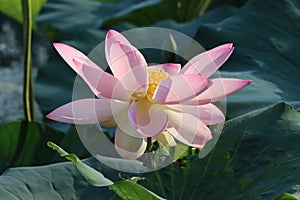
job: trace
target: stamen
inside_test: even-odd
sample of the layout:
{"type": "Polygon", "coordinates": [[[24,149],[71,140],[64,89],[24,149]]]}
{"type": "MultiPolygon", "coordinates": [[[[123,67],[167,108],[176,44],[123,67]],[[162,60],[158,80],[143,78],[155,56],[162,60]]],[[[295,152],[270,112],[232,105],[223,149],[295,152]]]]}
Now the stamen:
{"type": "Polygon", "coordinates": [[[147,95],[146,95],[148,99],[150,99],[152,98],[157,87],[161,82],[161,81],[165,79],[170,75],[162,69],[160,69],[148,68],[149,81],[147,95]]]}

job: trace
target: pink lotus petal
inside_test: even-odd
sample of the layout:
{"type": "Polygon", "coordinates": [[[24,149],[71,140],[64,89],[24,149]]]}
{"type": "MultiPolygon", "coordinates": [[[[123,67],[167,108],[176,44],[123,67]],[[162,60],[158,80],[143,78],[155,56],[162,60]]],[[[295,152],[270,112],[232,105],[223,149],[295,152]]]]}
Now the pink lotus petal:
{"type": "Polygon", "coordinates": [[[113,112],[116,113],[120,112],[128,107],[128,102],[126,102],[104,98],[99,99],[83,99],[74,101],[64,105],[56,109],[47,115],[46,117],[53,120],[67,123],[80,124],[92,124],[101,122],[107,120],[113,116],[113,112]]]}
{"type": "Polygon", "coordinates": [[[122,84],[118,81],[119,80],[110,74],[105,72],[98,66],[95,63],[88,59],[77,57],[76,56],[73,60],[74,64],[80,68],[81,68],[80,72],[82,77],[89,86],[96,96],[100,98],[102,96],[106,97],[107,98],[111,98],[120,100],[125,101],[129,101],[130,97],[128,93],[124,88],[122,84]]]}
{"type": "Polygon", "coordinates": [[[224,44],[208,51],[202,53],[198,55],[193,58],[182,68],[181,73],[186,74],[198,74],[207,77],[209,77],[216,72],[223,63],[229,58],[232,53],[234,49],[233,45],[231,44],[224,44]]]}
{"type": "Polygon", "coordinates": [[[174,111],[169,110],[165,112],[167,112],[169,117],[169,125],[167,129],[168,133],[169,133],[178,140],[186,145],[198,148],[202,148],[212,137],[211,132],[207,126],[200,120],[192,115],[187,113],[181,113],[174,111]]]}
{"type": "Polygon", "coordinates": [[[131,45],[129,41],[121,34],[118,32],[114,30],[109,30],[106,35],[106,37],[105,42],[107,43],[106,46],[108,47],[112,44],[116,42],[119,42],[120,44],[131,45]]]}
{"type": "Polygon", "coordinates": [[[128,113],[129,117],[129,119],[132,124],[140,134],[146,137],[153,137],[160,134],[164,131],[167,126],[168,122],[168,117],[166,113],[162,110],[158,108],[150,102],[147,100],[140,100],[136,102],[133,102],[130,106],[128,113]]]}
{"type": "Polygon", "coordinates": [[[145,94],[147,90],[148,77],[147,68],[146,70],[147,64],[142,54],[126,40],[128,42],[124,42],[124,38],[119,41],[115,39],[122,38],[117,35],[119,37],[111,36],[106,38],[105,45],[106,58],[114,75],[124,86],[131,94],[145,94]]]}
{"type": "Polygon", "coordinates": [[[57,51],[60,55],[65,61],[77,74],[81,75],[80,70],[81,70],[81,66],[75,65],[73,61],[74,56],[75,57],[80,57],[89,60],[89,58],[83,54],[83,53],[72,47],[68,45],[60,43],[53,43],[53,45],[57,51]]]}
{"type": "Polygon", "coordinates": [[[189,105],[195,105],[205,104],[218,101],[240,90],[248,85],[253,81],[249,80],[245,80],[229,78],[220,78],[216,79],[212,79],[212,83],[211,87],[210,87],[202,93],[196,97],[188,101],[184,102],[184,104],[189,105]]]}
{"type": "Polygon", "coordinates": [[[144,136],[137,132],[136,127],[134,127],[130,121],[128,113],[129,105],[128,105],[126,109],[119,113],[117,111],[119,110],[117,110],[113,113],[117,113],[114,115],[114,119],[119,129],[123,132],[124,132],[133,137],[139,138],[143,138],[144,136]]]}
{"type": "MultiPolygon", "coordinates": [[[[59,43],[53,43],[54,46],[58,52],[69,66],[80,76],[81,76],[86,83],[87,83],[95,95],[97,96],[99,95],[99,91],[97,88],[97,84],[96,84],[94,79],[89,79],[90,77],[83,76],[83,72],[82,72],[84,68],[95,68],[92,70],[98,74],[96,75],[100,75],[100,77],[104,76],[108,76],[102,69],[92,62],[89,58],[79,51],[72,47],[65,44],[59,43]]],[[[103,96],[109,97],[109,95],[105,95],[103,96]]],[[[109,78],[110,81],[114,78],[109,78]]]]}
{"type": "Polygon", "coordinates": [[[164,79],[156,89],[152,98],[153,103],[166,104],[176,104],[181,103],[190,99],[193,98],[198,95],[203,91],[208,88],[210,84],[210,80],[202,76],[191,74],[182,74],[178,75],[175,75],[164,79]]]}
{"type": "Polygon", "coordinates": [[[168,105],[169,108],[178,112],[188,113],[194,116],[199,119],[204,123],[207,125],[211,125],[221,123],[225,121],[225,117],[221,110],[213,104],[209,103],[210,104],[198,105],[186,105],[182,104],[178,105],[168,105]]]}
{"type": "Polygon", "coordinates": [[[143,154],[146,149],[147,143],[145,138],[139,138],[133,137],[123,131],[117,127],[115,134],[115,148],[119,155],[123,158],[133,160],[131,159],[136,159],[143,155],[143,154]]]}
{"type": "Polygon", "coordinates": [[[175,75],[179,73],[181,69],[181,65],[179,64],[169,63],[165,63],[167,64],[161,64],[150,66],[150,68],[157,69],[161,69],[168,73],[168,74],[172,76],[173,75],[175,75]]]}

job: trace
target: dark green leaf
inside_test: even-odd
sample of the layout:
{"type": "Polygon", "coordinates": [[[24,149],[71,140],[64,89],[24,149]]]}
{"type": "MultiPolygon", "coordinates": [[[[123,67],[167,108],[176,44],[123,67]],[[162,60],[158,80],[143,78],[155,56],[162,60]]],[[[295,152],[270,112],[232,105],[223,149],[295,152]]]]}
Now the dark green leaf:
{"type": "Polygon", "coordinates": [[[275,199],[287,191],[291,190],[293,186],[299,184],[300,176],[300,149],[298,148],[300,141],[300,113],[294,110],[289,106],[283,103],[281,103],[265,110],[260,110],[226,122],[223,132],[217,144],[214,149],[207,157],[200,159],[196,157],[186,158],[185,162],[177,162],[162,170],[146,174],[145,181],[141,181],[142,185],[159,195],[169,199],[207,199],[238,200],[275,199]]]}
{"type": "MultiPolygon", "coordinates": [[[[196,20],[188,23],[181,24],[170,20],[158,22],[154,26],[174,29],[194,37],[202,45],[207,49],[210,49],[224,43],[233,42],[235,47],[235,51],[227,63],[221,69],[223,77],[230,77],[244,79],[252,79],[253,83],[251,85],[228,98],[228,108],[227,117],[232,118],[248,112],[278,103],[284,101],[288,103],[299,110],[300,108],[298,78],[300,71],[297,63],[299,53],[300,41],[298,38],[300,28],[297,20],[300,16],[298,9],[300,8],[298,1],[286,0],[285,2],[268,0],[264,1],[255,0],[250,1],[241,8],[223,6],[208,12],[196,20]]],[[[121,30],[125,30],[134,26],[126,24],[116,26],[121,30]]]]}
{"type": "Polygon", "coordinates": [[[125,15],[139,8],[148,6],[156,4],[160,2],[160,0],[148,0],[144,1],[136,0],[118,1],[115,3],[106,3],[94,1],[78,0],[51,0],[44,4],[42,8],[41,13],[38,18],[38,23],[43,32],[53,32],[60,31],[58,32],[69,33],[63,38],[66,39],[68,37],[76,35],[77,36],[81,36],[82,30],[91,29],[99,29],[102,25],[103,21],[111,17],[117,17],[125,15]]]}
{"type": "MultiPolygon", "coordinates": [[[[10,200],[21,199],[79,199],[88,200],[111,199],[116,195],[107,188],[100,188],[91,186],[81,175],[73,164],[69,162],[65,163],[62,163],[39,167],[24,167],[8,169],[0,177],[0,199],[10,200]]],[[[92,166],[97,170],[102,172],[107,177],[112,180],[118,180],[117,172],[101,164],[95,159],[91,158],[83,161],[86,164],[92,166]]],[[[51,151],[51,148],[46,147],[51,151]]]]}
{"type": "Polygon", "coordinates": [[[163,199],[152,192],[143,187],[138,184],[131,181],[125,180],[124,180],[114,183],[114,184],[109,186],[109,188],[119,195],[122,199],[127,200],[145,200],[143,199],[152,200],[163,200],[163,199]]]}
{"type": "Polygon", "coordinates": [[[55,144],[51,142],[48,142],[47,145],[60,154],[60,156],[64,157],[69,160],[76,166],[78,170],[85,178],[91,185],[98,187],[108,186],[113,184],[114,183],[110,180],[104,177],[100,172],[96,170],[84,163],[74,154],[69,154],[61,148],[55,144]]]}
{"type": "Polygon", "coordinates": [[[30,122],[17,121],[9,123],[0,126],[0,171],[1,171],[9,167],[48,164],[54,154],[46,145],[47,141],[50,140],[58,142],[63,138],[63,134],[49,127],[35,122],[30,122]]]}
{"type": "MultiPolygon", "coordinates": [[[[141,182],[147,188],[156,193],[169,199],[238,199],[273,199],[290,190],[294,185],[299,184],[300,173],[299,169],[300,165],[300,151],[298,147],[300,140],[300,113],[283,103],[266,110],[260,110],[226,122],[224,132],[214,150],[205,159],[187,158],[187,162],[175,163],[164,169],[146,174],[146,181],[141,182]]],[[[44,196],[51,198],[72,198],[81,199],[112,198],[113,194],[109,193],[105,190],[95,190],[87,185],[77,171],[68,164],[63,163],[42,167],[8,169],[0,178],[0,199],[13,199],[12,193],[17,198],[24,198],[28,197],[38,198],[44,196]],[[112,195],[108,197],[104,195],[112,195]]],[[[93,159],[88,159],[85,163],[96,168],[111,180],[116,180],[116,172],[100,164],[93,159]]]]}
{"type": "Polygon", "coordinates": [[[254,0],[249,2],[243,7],[232,14],[233,15],[213,24],[205,24],[201,25],[197,33],[196,40],[207,48],[211,48],[217,45],[228,42],[233,42],[236,48],[232,57],[222,68],[224,77],[232,77],[246,79],[252,79],[253,83],[248,87],[228,98],[228,116],[231,118],[250,111],[284,101],[295,107],[296,109],[300,109],[298,78],[300,74],[298,62],[300,43],[299,36],[300,32],[299,17],[300,19],[299,6],[299,2],[290,0],[284,1],[276,1],[268,0],[262,1],[258,0],[254,0]]]}
{"type": "Polygon", "coordinates": [[[192,0],[188,1],[184,0],[162,0],[162,2],[158,4],[146,7],[142,7],[139,9],[135,10],[127,15],[121,17],[117,17],[117,18],[113,16],[104,23],[105,26],[112,26],[123,22],[128,22],[138,26],[148,26],[159,21],[167,19],[172,19],[178,22],[186,22],[191,21],[196,18],[202,15],[206,10],[210,4],[212,0],[192,0]],[[167,10],[172,12],[166,12],[167,10]]]}
{"type": "Polygon", "coordinates": [[[275,199],[278,200],[297,200],[297,198],[296,198],[290,194],[286,193],[284,193],[284,194],[277,198],[275,199]]]}
{"type": "Polygon", "coordinates": [[[60,161],[64,159],[57,159],[57,154],[47,147],[47,143],[49,140],[59,144],[64,148],[69,151],[78,154],[81,158],[85,158],[89,156],[89,154],[80,140],[74,127],[69,130],[67,134],[61,132],[46,125],[35,122],[14,121],[0,126],[0,172],[7,168],[12,167],[24,166],[41,165],[50,163],[54,161],[60,161]]]}

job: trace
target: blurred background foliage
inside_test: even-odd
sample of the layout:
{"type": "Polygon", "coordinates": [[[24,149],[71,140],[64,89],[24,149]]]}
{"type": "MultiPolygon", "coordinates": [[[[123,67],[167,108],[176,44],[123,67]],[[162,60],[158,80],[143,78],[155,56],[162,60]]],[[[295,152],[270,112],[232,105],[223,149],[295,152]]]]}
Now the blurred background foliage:
{"type": "MultiPolygon", "coordinates": [[[[107,30],[112,29],[123,31],[134,28],[151,26],[168,28],[179,31],[193,38],[207,49],[229,42],[234,42],[235,50],[232,56],[221,69],[222,76],[254,80],[251,85],[227,99],[227,121],[221,137],[213,151],[206,157],[199,160],[197,155],[188,155],[166,168],[156,172],[138,175],[146,178],[141,184],[152,191],[168,199],[296,199],[292,196],[280,194],[288,192],[298,195],[300,175],[300,150],[299,146],[300,134],[300,96],[299,81],[300,69],[298,63],[300,52],[300,2],[296,0],[222,0],[53,0],[32,0],[34,25],[33,54],[33,63],[36,73],[34,86],[37,104],[41,112],[38,122],[27,123],[20,121],[9,122],[5,119],[0,119],[0,199],[31,198],[40,199],[45,196],[54,199],[110,199],[115,196],[108,188],[99,189],[89,186],[77,171],[68,163],[52,164],[63,160],[45,146],[48,139],[58,144],[69,152],[75,153],[82,159],[90,156],[78,137],[74,126],[46,120],[42,117],[55,108],[71,100],[75,74],[54,50],[51,44],[56,41],[68,44],[87,54],[98,44],[104,40],[107,30]]],[[[21,0],[0,0],[1,21],[0,42],[0,68],[16,68],[15,73],[20,73],[22,57],[21,0]]],[[[118,172],[98,163],[91,157],[84,161],[94,167],[112,180],[118,180],[118,172]]],[[[164,63],[166,58],[155,50],[144,56],[149,60],[164,63]]],[[[184,65],[185,61],[175,56],[174,59],[184,65]]],[[[7,89],[2,86],[1,90],[7,89]]]]}

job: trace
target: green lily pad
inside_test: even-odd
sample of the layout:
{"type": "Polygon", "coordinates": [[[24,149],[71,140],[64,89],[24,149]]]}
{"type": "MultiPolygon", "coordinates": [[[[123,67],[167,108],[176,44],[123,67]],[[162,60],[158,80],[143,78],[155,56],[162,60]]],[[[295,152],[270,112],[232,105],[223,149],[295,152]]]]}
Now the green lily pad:
{"type": "MultiPolygon", "coordinates": [[[[74,165],[70,162],[66,162],[40,167],[26,167],[12,168],[5,171],[0,177],[0,199],[14,200],[15,199],[82,199],[86,200],[111,199],[115,196],[114,192],[105,187],[101,188],[95,187],[89,184],[78,171],[74,165]]],[[[86,164],[92,166],[97,170],[102,172],[107,177],[112,180],[118,180],[117,172],[110,169],[102,165],[95,159],[92,158],[82,161],[86,164]]],[[[51,151],[51,148],[46,147],[51,151]]]]}
{"type": "Polygon", "coordinates": [[[150,191],[138,184],[132,181],[127,180],[123,180],[115,183],[114,184],[109,186],[109,188],[118,194],[118,196],[125,200],[132,200],[130,199],[139,200],[145,200],[143,199],[152,200],[164,200],[166,199],[162,198],[150,191]]]}
{"type": "Polygon", "coordinates": [[[72,126],[67,133],[64,133],[46,125],[36,122],[14,121],[0,126],[0,172],[2,172],[6,169],[12,167],[42,165],[65,160],[57,156],[57,154],[47,147],[47,142],[52,141],[58,144],[62,147],[69,151],[77,154],[81,158],[85,158],[90,156],[89,152],[86,149],[82,143],[76,131],[75,127],[72,126]]]}
{"type": "Polygon", "coordinates": [[[59,36],[60,40],[75,36],[82,36],[82,32],[87,29],[97,29],[102,26],[103,22],[107,19],[113,17],[119,17],[127,14],[137,9],[157,4],[161,1],[159,0],[148,0],[144,1],[136,0],[118,1],[114,3],[94,1],[84,0],[52,0],[45,3],[42,8],[41,12],[37,19],[38,25],[42,32],[47,34],[48,36],[52,36],[56,35],[56,40],[59,36]]]}
{"type": "MultiPolygon", "coordinates": [[[[201,44],[208,49],[212,48],[223,43],[232,42],[236,48],[233,54],[229,60],[221,69],[222,77],[231,77],[243,79],[252,79],[254,83],[228,98],[228,110],[226,114],[228,119],[244,114],[251,111],[265,107],[284,101],[296,108],[300,109],[298,78],[300,74],[297,64],[297,56],[299,53],[300,40],[295,36],[299,35],[296,20],[300,15],[297,9],[298,4],[290,0],[281,3],[268,0],[264,1],[254,1],[250,1],[241,8],[223,6],[208,12],[196,20],[188,23],[180,24],[169,20],[156,23],[155,26],[160,26],[177,30],[187,34],[193,37],[201,44]]],[[[45,113],[49,112],[58,106],[70,101],[74,75],[63,62],[57,55],[49,63],[42,67],[36,83],[37,89],[36,93],[43,112],[45,113]],[[57,76],[57,74],[65,74],[62,76],[57,76]],[[53,102],[51,106],[49,102],[53,102]]],[[[68,43],[85,52],[86,49],[90,50],[94,47],[91,42],[86,45],[82,42],[77,41],[88,41],[86,36],[92,35],[91,40],[96,44],[104,39],[105,32],[95,30],[92,34],[82,34],[83,39],[72,37],[68,43]]],[[[135,28],[136,26],[128,24],[121,24],[116,27],[120,30],[125,30],[129,28],[135,28]]]]}
{"type": "Polygon", "coordinates": [[[274,199],[286,192],[292,190],[293,186],[299,184],[300,176],[300,149],[298,148],[300,140],[300,113],[294,110],[283,102],[273,107],[267,109],[259,110],[231,120],[225,123],[223,132],[217,144],[213,150],[208,156],[202,159],[192,156],[183,161],[177,162],[164,169],[154,172],[146,174],[145,180],[140,183],[150,190],[163,197],[170,199],[206,199],[239,200],[274,199]]]}
{"type": "Polygon", "coordinates": [[[58,142],[63,138],[64,134],[54,129],[44,125],[34,122],[15,121],[0,126],[0,172],[7,168],[12,167],[34,165],[40,165],[49,163],[52,158],[54,154],[49,149],[46,145],[48,140],[52,140],[58,142]]]}
{"type": "MultiPolygon", "coordinates": [[[[168,199],[228,199],[232,200],[247,199],[251,200],[260,199],[272,199],[279,198],[284,193],[292,190],[293,186],[299,184],[300,172],[300,151],[298,147],[300,140],[300,113],[283,103],[281,103],[273,107],[256,111],[229,121],[225,123],[224,131],[214,149],[207,157],[200,159],[196,156],[186,157],[183,161],[178,161],[167,167],[158,171],[148,173],[144,175],[145,180],[139,182],[150,191],[168,199]]],[[[77,199],[110,199],[115,195],[106,188],[95,188],[90,186],[71,163],[60,163],[41,167],[25,167],[9,169],[0,176],[0,198],[7,199],[26,198],[41,198],[46,196],[50,198],[77,199]]],[[[117,171],[110,169],[92,158],[83,161],[84,163],[94,168],[112,181],[118,180],[117,171]]],[[[133,192],[126,197],[139,195],[138,189],[127,189],[136,186],[132,183],[121,188],[117,181],[116,186],[122,198],[122,191],[133,192]]]]}
{"type": "Polygon", "coordinates": [[[298,21],[300,16],[299,9],[299,2],[290,0],[284,1],[278,1],[264,0],[266,1],[253,0],[238,10],[229,17],[225,18],[214,24],[205,24],[201,25],[195,38],[201,44],[206,48],[210,48],[225,42],[233,42],[236,48],[230,60],[221,68],[223,77],[232,77],[244,79],[252,79],[253,83],[248,87],[228,98],[228,117],[230,118],[261,108],[284,101],[300,111],[300,100],[299,96],[300,92],[298,80],[300,73],[298,61],[300,42],[298,35],[300,34],[300,27],[298,21]]]}

